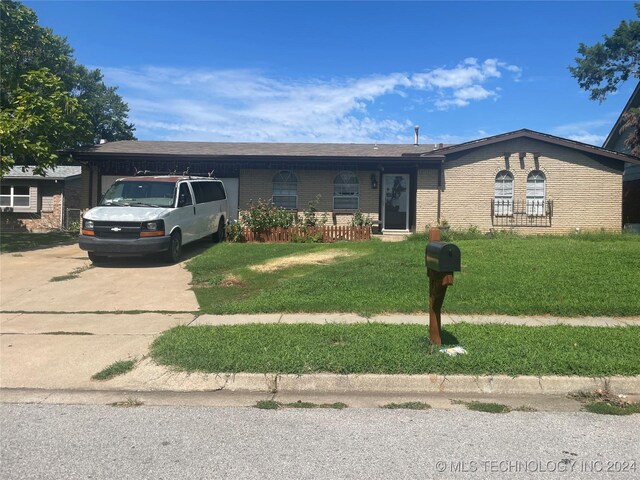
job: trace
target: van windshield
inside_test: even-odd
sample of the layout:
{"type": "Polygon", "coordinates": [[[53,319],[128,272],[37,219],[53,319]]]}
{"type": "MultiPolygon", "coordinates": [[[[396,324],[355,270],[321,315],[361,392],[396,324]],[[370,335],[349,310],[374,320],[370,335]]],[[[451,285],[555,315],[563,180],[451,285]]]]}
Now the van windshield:
{"type": "Polygon", "coordinates": [[[175,183],[171,182],[163,182],[127,180],[114,183],[106,192],[100,204],[102,206],[129,206],[172,207],[174,204],[175,190],[175,183]]]}

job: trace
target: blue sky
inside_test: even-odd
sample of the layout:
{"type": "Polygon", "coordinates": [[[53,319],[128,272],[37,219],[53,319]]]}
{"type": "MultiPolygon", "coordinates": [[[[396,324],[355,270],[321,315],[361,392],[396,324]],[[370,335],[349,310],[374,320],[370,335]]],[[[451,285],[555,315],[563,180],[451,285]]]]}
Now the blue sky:
{"type": "Polygon", "coordinates": [[[103,71],[106,83],[116,87],[129,106],[139,140],[413,143],[413,125],[420,125],[421,143],[455,143],[520,129],[528,128],[601,146],[636,84],[630,80],[602,104],[590,100],[569,74],[580,41],[590,45],[612,32],[622,19],[635,19],[633,2],[239,2],[29,1],[24,3],[36,11],[41,25],[52,28],[56,34],[66,36],[80,63],[103,71]]]}

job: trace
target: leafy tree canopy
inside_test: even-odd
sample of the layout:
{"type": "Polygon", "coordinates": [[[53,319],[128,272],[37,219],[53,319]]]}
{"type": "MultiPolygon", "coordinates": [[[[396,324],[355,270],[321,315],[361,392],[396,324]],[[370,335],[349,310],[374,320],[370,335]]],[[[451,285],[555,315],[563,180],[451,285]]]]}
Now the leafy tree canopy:
{"type": "MultiPolygon", "coordinates": [[[[627,21],[623,20],[610,36],[604,34],[604,42],[599,42],[592,46],[588,46],[582,43],[579,45],[578,52],[581,56],[576,58],[576,66],[568,68],[572,75],[576,79],[581,88],[590,92],[590,98],[601,102],[606,99],[607,94],[617,91],[618,85],[630,78],[640,79],[640,21],[634,20],[627,21]]],[[[623,122],[620,132],[627,131],[628,135],[625,140],[625,144],[633,155],[640,156],[640,109],[633,108],[623,114],[622,118],[623,122]]],[[[640,3],[635,3],[636,14],[640,19],[640,3]]]]}
{"type": "Polygon", "coordinates": [[[19,85],[12,93],[13,98],[9,107],[0,111],[0,135],[2,139],[2,166],[5,171],[15,162],[22,164],[35,164],[34,172],[43,175],[46,168],[56,167],[58,159],[56,151],[58,145],[70,145],[91,139],[91,128],[87,117],[82,111],[80,102],[65,92],[62,81],[46,68],[33,70],[23,76],[19,85]]]}
{"type": "MultiPolygon", "coordinates": [[[[619,83],[627,81],[631,77],[640,78],[640,21],[635,20],[627,21],[623,20],[611,35],[604,35],[604,42],[599,42],[589,47],[583,43],[579,44],[578,52],[581,56],[576,58],[576,66],[569,67],[572,76],[576,78],[581,88],[589,91],[592,100],[603,101],[608,94],[616,91],[619,83]]],[[[640,4],[635,3],[636,15],[640,18],[640,4]]]]}
{"type": "Polygon", "coordinates": [[[39,26],[35,12],[17,1],[3,0],[0,4],[0,111],[1,142],[0,149],[0,176],[7,172],[13,163],[37,165],[36,171],[42,173],[45,167],[54,167],[59,161],[57,151],[68,148],[95,143],[101,138],[109,141],[134,139],[134,125],[128,122],[129,107],[116,92],[117,88],[105,86],[100,70],[90,70],[75,62],[72,49],[65,38],[55,35],[51,29],[39,26]]]}

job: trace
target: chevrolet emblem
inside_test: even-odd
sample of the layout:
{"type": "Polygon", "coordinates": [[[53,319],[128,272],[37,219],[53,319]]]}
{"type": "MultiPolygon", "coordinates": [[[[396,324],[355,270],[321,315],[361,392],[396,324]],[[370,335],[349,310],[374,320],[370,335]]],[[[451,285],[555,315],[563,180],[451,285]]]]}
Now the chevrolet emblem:
{"type": "Polygon", "coordinates": [[[111,231],[116,232],[118,232],[122,230],[120,227],[113,227],[112,226],[111,231]]]}

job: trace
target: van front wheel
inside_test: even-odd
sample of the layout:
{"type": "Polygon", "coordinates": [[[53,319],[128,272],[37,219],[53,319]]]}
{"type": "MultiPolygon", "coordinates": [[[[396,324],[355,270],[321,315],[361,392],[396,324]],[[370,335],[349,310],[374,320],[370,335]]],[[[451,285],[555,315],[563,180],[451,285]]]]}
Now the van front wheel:
{"type": "Polygon", "coordinates": [[[91,262],[95,265],[99,264],[104,263],[106,257],[98,255],[91,251],[88,252],[88,257],[91,262]]]}
{"type": "Polygon", "coordinates": [[[226,229],[225,224],[223,219],[220,219],[218,227],[217,232],[213,234],[213,237],[214,243],[220,243],[224,241],[225,237],[225,233],[226,229]]]}
{"type": "Polygon", "coordinates": [[[181,254],[181,234],[178,232],[173,232],[171,236],[169,248],[166,253],[166,260],[170,263],[176,263],[180,260],[181,254]]]}

